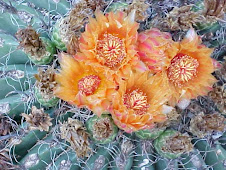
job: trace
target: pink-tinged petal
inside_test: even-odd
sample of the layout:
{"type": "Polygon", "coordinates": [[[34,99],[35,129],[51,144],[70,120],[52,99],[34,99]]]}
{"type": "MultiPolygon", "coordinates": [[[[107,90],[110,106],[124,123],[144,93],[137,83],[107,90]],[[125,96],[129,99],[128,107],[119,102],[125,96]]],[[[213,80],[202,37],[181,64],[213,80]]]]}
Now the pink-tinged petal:
{"type": "Polygon", "coordinates": [[[141,45],[140,43],[139,50],[143,50],[141,51],[145,50],[143,51],[148,50],[152,50],[152,48],[151,44],[147,43],[148,42],[143,42],[141,45]]]}
{"type": "Polygon", "coordinates": [[[137,66],[136,64],[135,69],[141,72],[143,72],[148,71],[148,67],[141,61],[138,61],[137,66]]]}
{"type": "Polygon", "coordinates": [[[213,59],[212,58],[213,65],[215,70],[220,69],[222,66],[217,60],[213,59]]]}
{"type": "Polygon", "coordinates": [[[126,128],[126,125],[125,124],[121,124],[122,129],[123,128],[126,128]]]}

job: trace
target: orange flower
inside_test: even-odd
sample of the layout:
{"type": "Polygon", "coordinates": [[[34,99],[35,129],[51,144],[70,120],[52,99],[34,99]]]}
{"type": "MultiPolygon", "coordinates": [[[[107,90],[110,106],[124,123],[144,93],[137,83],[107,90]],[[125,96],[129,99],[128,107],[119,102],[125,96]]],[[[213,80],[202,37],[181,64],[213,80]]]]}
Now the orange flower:
{"type": "Polygon", "coordinates": [[[137,44],[138,48],[138,54],[140,58],[147,66],[152,73],[155,73],[161,71],[170,63],[170,59],[176,54],[178,50],[177,46],[179,45],[173,41],[170,34],[165,32],[160,32],[157,28],[153,28],[140,33],[139,32],[137,44]]]}
{"type": "Polygon", "coordinates": [[[162,112],[162,106],[168,99],[170,95],[168,88],[165,84],[167,84],[163,81],[168,80],[160,76],[153,76],[150,78],[148,78],[148,71],[143,73],[131,73],[129,79],[124,81],[120,82],[119,89],[115,95],[113,101],[112,111],[112,116],[116,125],[120,128],[124,130],[129,133],[135,131],[142,129],[153,128],[155,122],[160,122],[165,121],[166,117],[162,112]]]}
{"type": "Polygon", "coordinates": [[[199,95],[205,95],[212,89],[212,85],[217,81],[211,73],[214,71],[214,66],[213,61],[210,56],[213,50],[208,48],[201,44],[201,40],[193,29],[190,29],[183,40],[179,44],[178,51],[171,60],[167,68],[163,73],[167,75],[168,79],[171,89],[173,95],[172,96],[170,102],[171,105],[175,105],[181,98],[191,99],[195,98],[199,95]]]}
{"type": "Polygon", "coordinates": [[[95,12],[96,18],[90,18],[89,22],[86,26],[85,32],[81,35],[80,42],[80,49],[81,53],[79,53],[74,57],[79,60],[84,60],[86,64],[90,64],[98,69],[102,71],[106,71],[107,75],[113,76],[117,80],[122,78],[126,78],[129,73],[130,73],[131,67],[139,69],[144,69],[142,64],[139,60],[137,56],[137,51],[135,50],[135,46],[137,39],[137,30],[139,25],[134,20],[135,11],[133,11],[126,17],[123,12],[119,12],[115,14],[111,12],[105,15],[104,15],[99,11],[95,12]]]}
{"type": "Polygon", "coordinates": [[[73,59],[70,55],[63,54],[60,56],[60,60],[61,69],[60,73],[56,75],[56,80],[59,85],[55,91],[55,95],[71,104],[75,104],[79,107],[83,107],[85,106],[92,110],[96,114],[100,116],[103,112],[109,109],[110,105],[110,96],[114,93],[115,89],[115,85],[111,79],[106,79],[104,73],[96,71],[93,67],[84,64],[73,59]]]}

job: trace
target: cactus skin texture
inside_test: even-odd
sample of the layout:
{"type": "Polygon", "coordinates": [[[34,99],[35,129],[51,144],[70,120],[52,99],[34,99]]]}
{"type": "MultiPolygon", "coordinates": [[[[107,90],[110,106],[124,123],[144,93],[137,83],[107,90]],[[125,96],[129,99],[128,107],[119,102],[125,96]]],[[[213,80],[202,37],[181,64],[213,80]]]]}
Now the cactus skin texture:
{"type": "Polygon", "coordinates": [[[60,36],[59,29],[59,25],[58,27],[59,23],[60,22],[56,23],[53,29],[52,35],[52,39],[51,37],[53,43],[55,44],[56,48],[57,48],[62,51],[67,51],[66,44],[63,42],[62,41],[61,34],[60,36]]]}
{"type": "Polygon", "coordinates": [[[41,94],[39,90],[37,89],[39,88],[35,88],[35,95],[37,100],[42,106],[47,107],[52,107],[57,105],[59,101],[59,98],[55,97],[54,97],[50,99],[44,99],[41,94]]]}
{"type": "MultiPolygon", "coordinates": [[[[43,98],[41,94],[35,86],[35,80],[34,75],[37,74],[38,67],[45,67],[45,65],[54,65],[61,58],[56,56],[57,49],[61,51],[67,51],[66,45],[62,40],[58,26],[60,19],[65,17],[73,6],[74,0],[25,0],[21,1],[9,0],[0,1],[0,6],[3,11],[0,18],[0,116],[8,117],[11,122],[15,124],[8,135],[0,136],[0,157],[2,147],[7,147],[13,164],[19,166],[18,169],[41,170],[47,169],[50,170],[109,170],[160,170],[173,169],[196,170],[205,169],[222,170],[226,169],[226,133],[214,133],[207,138],[198,139],[194,134],[186,130],[190,117],[186,117],[181,127],[173,126],[156,129],[144,130],[140,130],[130,134],[126,133],[118,128],[113,122],[111,116],[103,113],[100,117],[94,116],[92,112],[84,108],[78,108],[71,105],[54,97],[47,101],[43,98]],[[91,152],[86,158],[79,158],[69,143],[61,139],[60,134],[60,127],[69,118],[77,119],[86,126],[89,137],[91,152]],[[20,29],[26,28],[30,24],[40,35],[49,53],[40,60],[26,54],[22,50],[18,48],[19,44],[15,37],[15,33],[20,29]],[[44,107],[44,111],[51,117],[52,126],[47,131],[33,130],[29,130],[28,123],[22,118],[21,113],[29,114],[33,105],[40,108],[44,107]],[[187,153],[182,152],[174,153],[162,150],[168,137],[186,131],[192,138],[193,150],[187,153]],[[93,136],[93,126],[95,122],[104,118],[109,118],[112,126],[112,134],[105,139],[98,139],[93,136]]],[[[212,56],[221,61],[226,51],[220,46],[226,42],[218,40],[221,34],[218,33],[225,31],[225,28],[218,21],[209,23],[196,23],[196,28],[199,34],[203,35],[211,33],[215,36],[219,34],[219,37],[215,38],[208,42],[210,47],[220,47],[212,56]]],[[[147,23],[155,16],[155,12],[168,10],[169,6],[175,6],[174,1],[168,0],[165,6],[161,8],[157,4],[165,1],[159,1],[153,0],[150,10],[154,15],[144,22],[139,22],[142,27],[147,23]]],[[[125,1],[113,2],[106,0],[105,12],[124,10],[130,5],[125,1]]],[[[192,10],[197,11],[204,7],[203,1],[199,1],[192,10]]],[[[88,3],[101,2],[101,0],[94,1],[90,0],[80,0],[88,3]]],[[[191,113],[181,110],[182,117],[191,113]]],[[[223,0],[214,0],[214,2],[223,2],[223,0]]],[[[225,82],[220,80],[220,83],[225,84],[225,82]]],[[[55,69],[59,68],[57,63],[55,69]]],[[[0,161],[0,170],[1,168],[1,159],[0,161]]]]}
{"type": "Polygon", "coordinates": [[[144,140],[147,139],[156,139],[158,137],[164,132],[165,128],[160,128],[158,129],[150,129],[150,130],[148,129],[136,131],[135,133],[137,137],[144,140]]]}

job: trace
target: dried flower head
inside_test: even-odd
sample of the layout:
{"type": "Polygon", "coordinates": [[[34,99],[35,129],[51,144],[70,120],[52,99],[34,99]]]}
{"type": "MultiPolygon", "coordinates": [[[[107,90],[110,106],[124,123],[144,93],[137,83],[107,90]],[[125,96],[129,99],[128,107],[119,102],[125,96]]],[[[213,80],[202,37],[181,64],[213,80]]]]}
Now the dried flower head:
{"type": "Polygon", "coordinates": [[[220,132],[224,132],[222,131],[226,130],[226,118],[223,116],[217,113],[213,114],[208,114],[204,115],[204,113],[201,113],[191,119],[190,126],[190,131],[195,135],[201,138],[205,137],[206,135],[210,134],[215,131],[220,132]]]}
{"type": "Polygon", "coordinates": [[[220,112],[223,114],[226,114],[226,84],[221,85],[223,86],[216,84],[215,84],[212,91],[209,92],[208,95],[215,103],[215,104],[220,112]]]}
{"type": "Polygon", "coordinates": [[[53,93],[55,88],[57,84],[55,80],[55,71],[53,67],[43,68],[39,67],[41,68],[38,68],[38,74],[35,74],[36,81],[35,86],[41,94],[43,98],[44,99],[48,100],[54,97],[55,97],[53,93]]]}
{"type": "Polygon", "coordinates": [[[199,13],[192,11],[191,10],[192,6],[183,6],[179,8],[178,7],[174,7],[172,11],[170,11],[166,18],[161,18],[157,16],[154,18],[152,22],[151,22],[153,27],[156,27],[162,30],[166,31],[167,30],[168,32],[169,29],[173,31],[180,30],[186,31],[187,30],[193,25],[194,25],[199,21],[203,18],[202,17],[199,13]]]}
{"type": "Polygon", "coordinates": [[[175,108],[173,108],[171,112],[170,110],[170,112],[166,114],[167,117],[165,122],[161,123],[159,123],[157,124],[157,128],[170,127],[168,126],[174,125],[178,123],[179,123],[181,116],[175,108]]]}
{"type": "Polygon", "coordinates": [[[32,130],[37,130],[35,129],[42,131],[49,131],[49,127],[52,126],[51,120],[53,119],[51,118],[50,117],[47,113],[44,113],[44,109],[43,108],[39,109],[36,108],[36,106],[32,106],[31,113],[29,114],[22,113],[21,115],[26,118],[26,122],[29,124],[29,129],[32,130]]]}
{"type": "Polygon", "coordinates": [[[102,140],[107,138],[113,134],[113,129],[111,121],[109,117],[105,117],[105,118],[100,119],[96,121],[95,122],[93,125],[93,137],[98,140],[102,140]]]}
{"type": "Polygon", "coordinates": [[[217,79],[225,83],[226,83],[226,61],[225,59],[221,65],[220,69],[216,70],[215,72],[217,79]]]}
{"type": "Polygon", "coordinates": [[[204,4],[205,6],[203,10],[202,9],[202,14],[205,16],[207,21],[210,22],[216,22],[217,19],[223,19],[226,11],[226,1],[224,0],[204,0],[204,4]]]}
{"type": "Polygon", "coordinates": [[[9,134],[11,132],[12,124],[7,117],[1,116],[0,117],[0,136],[3,136],[9,134]]]}
{"type": "Polygon", "coordinates": [[[190,137],[187,135],[182,134],[178,133],[175,134],[175,135],[168,137],[168,138],[165,142],[164,147],[163,145],[162,149],[164,152],[168,152],[177,154],[178,153],[184,153],[189,152],[193,149],[193,145],[192,145],[190,137]]]}
{"type": "Polygon", "coordinates": [[[194,100],[190,103],[190,105],[185,109],[190,112],[194,115],[196,115],[202,112],[204,112],[205,114],[206,110],[206,109],[199,104],[198,101],[194,100]]]}
{"type": "Polygon", "coordinates": [[[69,51],[70,54],[75,54],[78,49],[78,40],[80,36],[80,29],[84,27],[84,25],[87,21],[89,16],[92,15],[92,11],[91,9],[87,7],[87,2],[84,0],[77,2],[71,10],[68,16],[60,20],[58,27],[59,27],[59,33],[61,37],[62,42],[66,44],[67,48],[71,49],[69,51]]]}
{"type": "Polygon", "coordinates": [[[94,11],[97,9],[102,9],[108,4],[104,1],[106,0],[94,0],[96,1],[92,0],[84,0],[82,1],[86,1],[87,5],[87,7],[93,10],[94,11]]]}
{"type": "Polygon", "coordinates": [[[27,53],[32,56],[34,56],[38,59],[41,59],[42,57],[42,56],[46,55],[46,48],[44,44],[40,38],[39,39],[39,34],[30,26],[26,27],[28,28],[18,30],[16,34],[17,39],[20,40],[19,45],[20,49],[21,48],[27,53]]]}
{"type": "Polygon", "coordinates": [[[88,134],[86,131],[86,129],[80,121],[76,119],[69,118],[68,121],[63,123],[60,128],[61,134],[61,138],[64,139],[70,143],[72,148],[75,150],[77,157],[81,158],[86,157],[88,157],[88,154],[91,150],[90,146],[89,148],[88,134]]]}
{"type": "Polygon", "coordinates": [[[133,10],[135,9],[136,10],[136,14],[135,19],[137,21],[145,21],[149,16],[147,12],[147,10],[150,6],[149,4],[145,2],[147,0],[133,0],[132,3],[133,4],[131,4],[127,7],[126,7],[124,11],[128,14],[133,10]]]}
{"type": "Polygon", "coordinates": [[[11,159],[9,155],[9,150],[7,149],[1,149],[0,152],[0,169],[3,170],[12,170],[10,169],[14,170],[20,167],[17,166],[12,164],[14,163],[11,162],[11,159]]]}

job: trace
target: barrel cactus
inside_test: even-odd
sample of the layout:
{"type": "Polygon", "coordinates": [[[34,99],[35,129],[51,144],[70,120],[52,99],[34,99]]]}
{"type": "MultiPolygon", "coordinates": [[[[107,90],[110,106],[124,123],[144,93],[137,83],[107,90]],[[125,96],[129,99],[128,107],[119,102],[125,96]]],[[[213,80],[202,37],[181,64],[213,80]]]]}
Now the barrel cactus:
{"type": "Polygon", "coordinates": [[[225,0],[220,0],[178,1],[171,0],[153,1],[123,0],[119,1],[99,0],[95,1],[89,0],[19,0],[0,0],[0,7],[2,11],[0,19],[0,150],[0,169],[46,169],[50,170],[65,169],[77,170],[84,169],[100,170],[115,169],[123,170],[204,169],[222,170],[226,168],[225,65],[225,8],[226,4],[225,0]]]}

